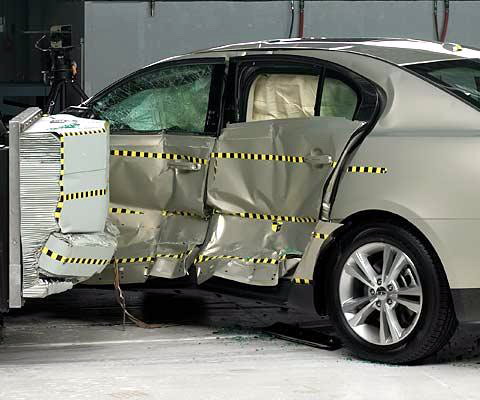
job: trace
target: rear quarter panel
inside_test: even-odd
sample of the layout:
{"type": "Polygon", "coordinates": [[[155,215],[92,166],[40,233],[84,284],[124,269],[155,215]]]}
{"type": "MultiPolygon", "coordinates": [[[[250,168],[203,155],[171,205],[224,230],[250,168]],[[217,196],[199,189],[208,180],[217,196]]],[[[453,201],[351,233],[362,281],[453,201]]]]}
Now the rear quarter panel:
{"type": "Polygon", "coordinates": [[[352,157],[349,165],[368,165],[384,167],[388,170],[385,174],[358,174],[347,173],[342,176],[332,211],[332,219],[338,222],[360,211],[375,210],[387,211],[407,219],[423,233],[434,247],[445,269],[451,288],[467,288],[480,287],[480,263],[478,257],[480,226],[480,189],[478,184],[480,176],[480,138],[478,131],[460,130],[453,135],[424,132],[410,133],[402,136],[395,134],[377,134],[373,132],[366,139],[352,157]]]}

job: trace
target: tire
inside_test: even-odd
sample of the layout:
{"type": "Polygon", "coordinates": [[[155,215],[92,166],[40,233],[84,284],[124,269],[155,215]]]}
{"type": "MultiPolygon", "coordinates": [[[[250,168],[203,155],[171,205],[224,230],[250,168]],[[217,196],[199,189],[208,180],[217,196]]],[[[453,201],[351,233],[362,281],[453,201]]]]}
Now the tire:
{"type": "Polygon", "coordinates": [[[347,348],[361,358],[372,361],[396,364],[410,364],[417,363],[439,351],[449,340],[456,328],[456,320],[447,279],[442,267],[420,239],[405,228],[389,223],[373,223],[353,230],[341,239],[339,245],[339,253],[330,268],[327,292],[329,314],[342,341],[347,348]]]}

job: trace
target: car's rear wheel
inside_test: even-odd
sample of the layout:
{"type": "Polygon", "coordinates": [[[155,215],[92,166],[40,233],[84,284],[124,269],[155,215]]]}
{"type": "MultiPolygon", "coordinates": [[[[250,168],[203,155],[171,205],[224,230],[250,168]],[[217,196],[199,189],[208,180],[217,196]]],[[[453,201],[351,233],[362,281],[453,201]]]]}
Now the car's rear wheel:
{"type": "Polygon", "coordinates": [[[374,361],[397,363],[413,363],[431,355],[445,345],[453,333],[455,326],[455,318],[451,301],[448,283],[442,267],[436,262],[422,241],[406,229],[391,224],[379,223],[356,229],[343,239],[340,245],[341,253],[331,271],[329,283],[329,312],[345,345],[360,357],[374,361]]]}

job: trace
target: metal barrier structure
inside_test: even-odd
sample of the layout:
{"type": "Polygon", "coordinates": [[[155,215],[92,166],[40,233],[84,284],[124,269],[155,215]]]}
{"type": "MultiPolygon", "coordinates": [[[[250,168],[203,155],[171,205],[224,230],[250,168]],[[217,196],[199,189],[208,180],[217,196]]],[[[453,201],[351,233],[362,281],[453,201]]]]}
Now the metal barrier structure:
{"type": "Polygon", "coordinates": [[[9,173],[8,164],[9,156],[8,147],[4,147],[0,146],[0,313],[8,312],[9,306],[8,302],[9,296],[9,215],[8,202],[9,189],[8,185],[9,179],[9,173]]]}

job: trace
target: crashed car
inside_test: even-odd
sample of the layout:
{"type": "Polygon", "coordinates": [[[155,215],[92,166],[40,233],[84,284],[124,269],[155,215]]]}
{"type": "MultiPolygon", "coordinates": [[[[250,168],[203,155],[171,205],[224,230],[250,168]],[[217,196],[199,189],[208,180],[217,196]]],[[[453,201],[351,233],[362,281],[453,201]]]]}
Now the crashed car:
{"type": "Polygon", "coordinates": [[[163,60],[123,78],[77,107],[70,107],[64,114],[42,118],[38,112],[17,117],[11,124],[10,151],[18,155],[18,181],[11,181],[11,205],[15,199],[15,184],[20,202],[21,227],[14,219],[9,233],[19,239],[10,249],[10,306],[19,306],[22,300],[67,290],[76,284],[112,284],[115,264],[119,267],[121,284],[142,283],[157,277],[172,280],[190,279],[195,285],[234,288],[246,296],[274,297],[287,305],[330,318],[345,346],[364,359],[401,364],[422,361],[445,346],[459,325],[480,322],[480,269],[477,252],[480,223],[480,168],[476,162],[480,149],[480,51],[456,45],[403,39],[291,39],[228,45],[163,60]]]}

